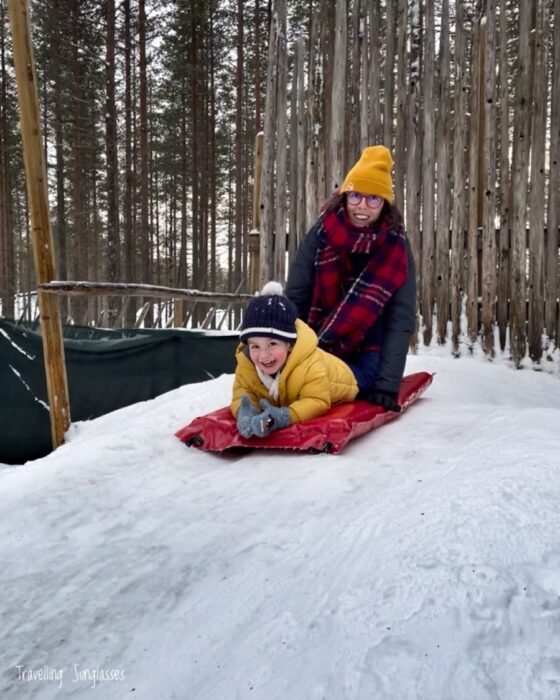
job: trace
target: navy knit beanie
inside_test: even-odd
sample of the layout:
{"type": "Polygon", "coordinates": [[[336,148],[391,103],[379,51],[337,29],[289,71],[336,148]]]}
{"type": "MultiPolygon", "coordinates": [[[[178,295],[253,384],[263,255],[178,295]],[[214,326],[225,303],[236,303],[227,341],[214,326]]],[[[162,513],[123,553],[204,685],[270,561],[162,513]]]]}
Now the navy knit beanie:
{"type": "Polygon", "coordinates": [[[295,322],[297,318],[297,311],[290,299],[282,294],[282,286],[276,282],[269,282],[263,288],[260,294],[251,301],[245,312],[240,332],[240,341],[246,343],[249,338],[253,336],[271,337],[293,343],[297,337],[295,322]]]}

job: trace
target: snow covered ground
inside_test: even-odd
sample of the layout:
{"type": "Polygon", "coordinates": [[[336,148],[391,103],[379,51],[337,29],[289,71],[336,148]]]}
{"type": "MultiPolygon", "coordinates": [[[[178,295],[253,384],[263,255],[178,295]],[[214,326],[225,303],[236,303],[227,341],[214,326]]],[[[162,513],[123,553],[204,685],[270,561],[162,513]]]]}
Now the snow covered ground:
{"type": "Polygon", "coordinates": [[[407,372],[426,370],[437,373],[431,388],[400,419],[355,441],[339,456],[258,452],[240,457],[206,454],[180,444],[173,433],[196,416],[228,403],[232,376],[186,387],[71,428],[69,442],[47,457],[20,467],[0,467],[0,699],[80,698],[163,700],[557,700],[560,696],[560,387],[559,374],[514,370],[502,364],[427,352],[409,358],[407,372]]]}

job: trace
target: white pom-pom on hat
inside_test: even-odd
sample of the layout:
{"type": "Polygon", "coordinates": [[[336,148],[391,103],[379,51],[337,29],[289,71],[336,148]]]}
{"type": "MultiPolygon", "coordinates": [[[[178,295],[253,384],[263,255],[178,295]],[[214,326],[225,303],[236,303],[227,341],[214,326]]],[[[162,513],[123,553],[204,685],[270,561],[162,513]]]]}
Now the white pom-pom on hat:
{"type": "Polygon", "coordinates": [[[271,281],[266,283],[260,292],[260,296],[267,295],[274,295],[283,296],[283,288],[281,283],[275,281],[271,281]]]}
{"type": "Polygon", "coordinates": [[[273,281],[265,284],[260,294],[256,295],[246,308],[240,330],[240,341],[246,343],[249,338],[255,336],[276,338],[292,343],[296,341],[297,337],[296,323],[297,317],[297,309],[291,300],[283,294],[282,284],[273,281]]]}

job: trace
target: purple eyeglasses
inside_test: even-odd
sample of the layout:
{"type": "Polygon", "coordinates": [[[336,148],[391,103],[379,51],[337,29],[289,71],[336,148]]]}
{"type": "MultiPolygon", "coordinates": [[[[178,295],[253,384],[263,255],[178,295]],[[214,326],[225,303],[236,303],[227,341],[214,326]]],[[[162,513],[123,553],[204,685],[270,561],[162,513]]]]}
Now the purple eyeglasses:
{"type": "Polygon", "coordinates": [[[346,193],[347,197],[347,202],[353,206],[358,206],[362,201],[362,199],[365,199],[367,207],[373,209],[378,209],[383,203],[383,198],[375,195],[365,195],[358,192],[353,191],[349,191],[346,193]]]}

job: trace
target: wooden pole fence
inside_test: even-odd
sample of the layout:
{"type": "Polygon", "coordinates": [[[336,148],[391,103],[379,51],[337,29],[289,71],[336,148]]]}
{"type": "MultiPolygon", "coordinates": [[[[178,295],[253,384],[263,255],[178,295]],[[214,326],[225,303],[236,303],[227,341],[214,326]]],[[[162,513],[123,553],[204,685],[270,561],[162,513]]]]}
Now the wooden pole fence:
{"type": "Polygon", "coordinates": [[[235,302],[250,301],[254,295],[244,293],[212,292],[168,287],[155,285],[135,283],[110,283],[79,281],[52,281],[37,285],[40,291],[52,295],[76,295],[109,296],[170,298],[177,299],[185,299],[198,302],[235,302]]]}
{"type": "MultiPolygon", "coordinates": [[[[44,161],[36,74],[32,46],[28,5],[27,0],[8,0],[8,5],[13,47],[13,54],[20,113],[20,123],[31,226],[33,254],[38,285],[50,282],[54,276],[53,240],[48,207],[46,165],[44,161]]],[[[53,449],[64,443],[64,435],[71,422],[62,330],[58,297],[39,290],[38,300],[50,417],[53,449]]]]}

